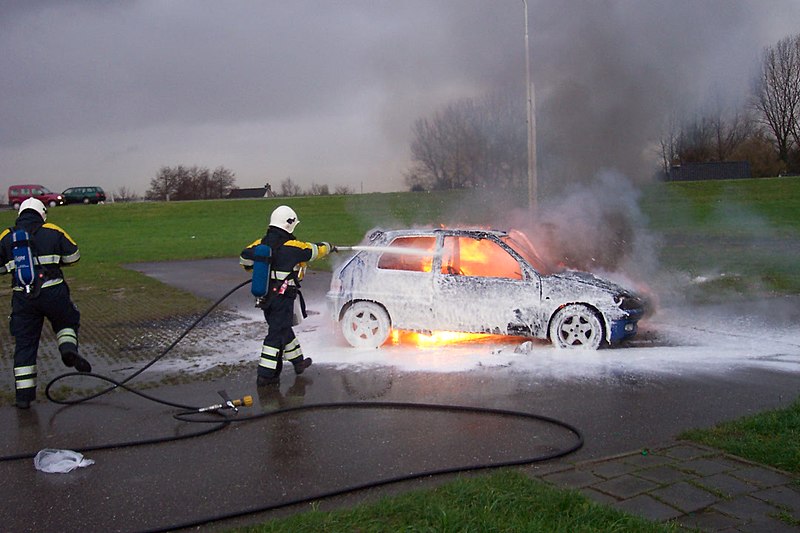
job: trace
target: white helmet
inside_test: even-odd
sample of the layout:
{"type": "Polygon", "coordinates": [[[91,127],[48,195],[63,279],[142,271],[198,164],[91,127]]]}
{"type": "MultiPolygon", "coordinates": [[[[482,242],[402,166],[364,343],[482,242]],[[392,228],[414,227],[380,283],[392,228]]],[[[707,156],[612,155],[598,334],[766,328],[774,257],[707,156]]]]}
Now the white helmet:
{"type": "Polygon", "coordinates": [[[46,221],[47,215],[47,209],[43,202],[33,197],[31,197],[21,202],[18,212],[19,214],[28,209],[34,210],[42,217],[43,221],[46,221]]]}
{"type": "Polygon", "coordinates": [[[273,211],[270,217],[269,225],[283,229],[291,234],[299,221],[297,215],[293,209],[282,204],[273,211]]]}

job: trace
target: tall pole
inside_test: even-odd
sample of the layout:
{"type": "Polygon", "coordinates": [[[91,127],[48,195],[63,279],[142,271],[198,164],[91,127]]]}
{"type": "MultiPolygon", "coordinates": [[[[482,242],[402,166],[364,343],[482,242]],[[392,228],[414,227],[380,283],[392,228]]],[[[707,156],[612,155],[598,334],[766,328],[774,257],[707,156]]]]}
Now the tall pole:
{"type": "Polygon", "coordinates": [[[529,210],[532,217],[535,217],[538,207],[537,175],[536,168],[536,151],[535,128],[534,97],[534,88],[531,80],[528,23],[528,7],[527,0],[522,0],[524,7],[524,26],[525,30],[524,34],[526,73],[527,103],[527,129],[528,151],[528,166],[527,170],[528,184],[529,210]]]}

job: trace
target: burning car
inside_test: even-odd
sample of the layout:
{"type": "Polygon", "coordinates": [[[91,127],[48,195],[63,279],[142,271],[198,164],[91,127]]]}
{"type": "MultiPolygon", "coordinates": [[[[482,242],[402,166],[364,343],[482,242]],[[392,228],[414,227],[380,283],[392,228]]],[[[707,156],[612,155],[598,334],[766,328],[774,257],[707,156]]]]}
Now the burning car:
{"type": "Polygon", "coordinates": [[[645,314],[645,299],[618,285],[588,273],[567,270],[556,272],[546,266],[525,235],[517,231],[508,232],[479,229],[441,229],[374,230],[367,237],[368,245],[352,248],[357,251],[335,270],[327,297],[331,312],[348,343],[355,347],[378,347],[385,342],[393,329],[421,332],[447,331],[521,336],[551,340],[556,347],[596,349],[635,335],[638,321],[645,314]]]}

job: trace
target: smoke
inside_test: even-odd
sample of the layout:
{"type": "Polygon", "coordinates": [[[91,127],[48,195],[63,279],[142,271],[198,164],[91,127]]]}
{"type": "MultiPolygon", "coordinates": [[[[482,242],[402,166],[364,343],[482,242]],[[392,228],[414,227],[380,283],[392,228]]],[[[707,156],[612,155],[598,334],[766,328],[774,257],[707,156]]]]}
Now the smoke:
{"type": "Polygon", "coordinates": [[[650,272],[655,264],[653,238],[648,232],[647,223],[639,207],[639,192],[632,182],[618,172],[604,171],[597,175],[594,181],[583,184],[573,184],[563,197],[544,204],[534,227],[534,233],[541,236],[545,257],[552,264],[559,264],[586,271],[627,272],[633,276],[640,276],[650,272]]]}

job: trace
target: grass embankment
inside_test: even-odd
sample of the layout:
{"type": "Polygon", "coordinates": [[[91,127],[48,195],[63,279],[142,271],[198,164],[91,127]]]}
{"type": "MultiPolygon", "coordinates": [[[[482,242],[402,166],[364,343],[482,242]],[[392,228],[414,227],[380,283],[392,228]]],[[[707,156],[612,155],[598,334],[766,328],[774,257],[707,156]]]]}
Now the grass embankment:
{"type": "Polygon", "coordinates": [[[645,190],[641,205],[650,222],[651,230],[661,238],[660,259],[664,269],[688,273],[693,276],[708,276],[709,280],[694,297],[708,300],[755,294],[800,294],[800,201],[800,177],[785,178],[664,183],[652,185],[645,190]]]}
{"type": "MultiPolygon", "coordinates": [[[[286,199],[72,206],[51,209],[50,220],[66,229],[80,244],[83,260],[68,272],[76,301],[91,300],[96,303],[84,315],[85,322],[139,321],[204,310],[206,303],[120,266],[126,263],[237,256],[242,247],[263,234],[269,212],[286,199]],[[152,306],[154,293],[162,304],[152,306]]],[[[800,294],[797,244],[800,239],[800,178],[655,184],[644,190],[641,206],[651,222],[651,231],[664,237],[660,261],[670,269],[701,275],[712,265],[732,274],[707,287],[710,294],[725,291],[733,293],[755,289],[775,293],[800,294]]],[[[461,480],[438,489],[410,494],[350,510],[333,513],[313,512],[264,525],[258,531],[526,530],[531,531],[671,531],[669,526],[649,524],[590,502],[576,492],[556,490],[513,472],[505,472],[461,480]]],[[[302,221],[296,233],[303,240],[326,240],[343,245],[358,243],[368,229],[378,226],[396,227],[412,224],[436,224],[443,220],[480,224],[496,219],[511,205],[524,207],[525,195],[513,195],[501,200],[467,192],[378,194],[290,199],[302,221]]],[[[784,411],[767,413],[708,430],[688,431],[684,437],[800,474],[799,403],[784,411]]],[[[15,213],[0,212],[0,225],[12,225],[15,213]]],[[[8,289],[0,291],[0,306],[8,306],[8,289]]]]}

